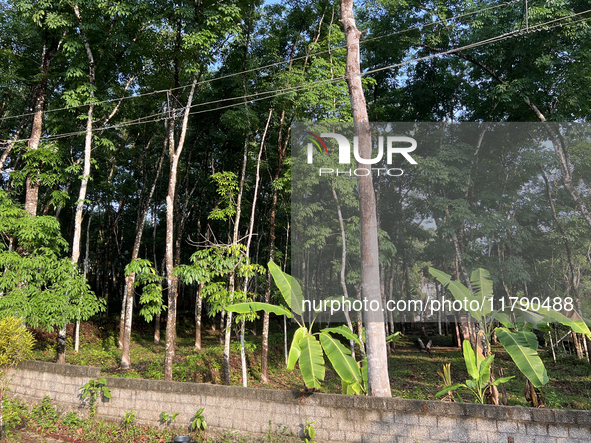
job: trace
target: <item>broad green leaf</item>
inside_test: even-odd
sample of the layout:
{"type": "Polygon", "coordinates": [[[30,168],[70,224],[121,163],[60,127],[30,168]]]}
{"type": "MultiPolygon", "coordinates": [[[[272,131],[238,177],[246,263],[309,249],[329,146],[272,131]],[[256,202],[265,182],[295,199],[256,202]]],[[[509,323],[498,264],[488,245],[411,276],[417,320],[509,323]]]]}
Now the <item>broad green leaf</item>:
{"type": "Polygon", "coordinates": [[[473,297],[469,290],[462,284],[457,281],[451,281],[447,287],[450,291],[456,300],[460,301],[464,304],[464,300],[467,300],[466,306],[468,311],[474,318],[480,321],[482,317],[480,309],[475,309],[471,309],[471,301],[475,301],[478,302],[480,308],[481,303],[477,298],[473,297]]]}
{"type": "Polygon", "coordinates": [[[460,384],[456,384],[448,386],[447,386],[442,389],[435,394],[436,397],[439,397],[446,394],[450,391],[453,391],[461,387],[467,387],[466,384],[462,383],[458,383],[460,384]]]}
{"type": "Polygon", "coordinates": [[[491,303],[486,302],[493,296],[493,285],[492,280],[488,271],[482,268],[478,268],[471,273],[471,286],[474,294],[473,297],[481,303],[482,309],[480,313],[482,315],[488,315],[491,311],[491,303]]]}
{"type": "Polygon", "coordinates": [[[347,395],[357,395],[363,392],[364,392],[362,387],[358,383],[350,384],[346,383],[345,381],[341,379],[342,387],[342,394],[347,395]]]}
{"type": "Polygon", "coordinates": [[[272,276],[284,299],[289,308],[298,315],[302,315],[303,311],[303,301],[304,299],[302,290],[296,279],[285,273],[272,261],[269,261],[268,266],[272,276]]]}
{"type": "Polygon", "coordinates": [[[445,273],[434,268],[429,268],[429,273],[439,281],[442,285],[446,286],[450,283],[451,279],[451,276],[445,273]]]}
{"type": "Polygon", "coordinates": [[[302,338],[307,332],[307,329],[301,326],[294,334],[288,357],[288,361],[287,368],[289,370],[293,370],[297,361],[300,357],[301,353],[301,349],[299,345],[299,342],[302,338]]]}
{"type": "Polygon", "coordinates": [[[352,358],[350,350],[332,336],[325,332],[320,332],[320,340],[322,347],[333,367],[339,376],[349,384],[357,383],[361,383],[362,379],[360,371],[356,361],[352,358]]]}
{"type": "Polygon", "coordinates": [[[506,327],[508,328],[512,328],[515,326],[514,325],[511,321],[509,315],[503,312],[497,312],[493,317],[506,327]]]}
{"type": "Polygon", "coordinates": [[[530,332],[512,332],[505,328],[497,328],[496,331],[498,338],[520,370],[530,381],[536,387],[540,387],[549,381],[546,369],[542,361],[537,352],[538,343],[534,334],[530,332]]]}
{"type": "Polygon", "coordinates": [[[575,332],[584,334],[590,338],[591,338],[591,332],[588,327],[584,320],[580,319],[575,320],[567,317],[561,313],[557,311],[553,310],[540,309],[540,313],[544,315],[546,322],[558,322],[566,326],[571,328],[575,332]]]}
{"type": "Polygon", "coordinates": [[[486,385],[490,380],[490,367],[494,359],[494,355],[490,355],[482,361],[479,367],[479,375],[480,381],[482,385],[486,385]]]}
{"type": "Polygon", "coordinates": [[[386,337],[386,342],[390,342],[395,341],[401,338],[402,336],[400,331],[398,331],[386,337]]]}
{"type": "Polygon", "coordinates": [[[225,307],[226,311],[244,314],[259,311],[264,311],[269,313],[273,313],[279,315],[284,315],[291,319],[292,315],[291,312],[280,306],[270,304],[261,302],[247,302],[243,303],[239,303],[225,307]]]}
{"type": "Polygon", "coordinates": [[[465,361],[466,366],[469,374],[473,379],[478,379],[479,372],[478,369],[475,355],[475,351],[473,350],[469,340],[463,340],[463,354],[465,361]]]}
{"type": "Polygon", "coordinates": [[[325,372],[325,363],[323,357],[322,347],[314,335],[305,335],[299,342],[301,353],[299,361],[300,368],[305,384],[309,388],[320,388],[320,381],[324,380],[325,372]]]}
{"type": "Polygon", "coordinates": [[[349,340],[352,340],[356,343],[361,347],[363,347],[363,345],[356,334],[352,333],[350,329],[346,326],[342,326],[333,328],[326,328],[321,331],[322,332],[330,332],[339,334],[349,340]]]}
{"type": "Polygon", "coordinates": [[[505,383],[509,381],[510,380],[516,376],[509,376],[507,377],[500,378],[491,383],[491,385],[497,386],[498,385],[501,383],[505,383]]]}
{"type": "Polygon", "coordinates": [[[429,272],[443,285],[451,292],[455,299],[461,301],[467,300],[467,306],[468,310],[473,317],[480,321],[482,317],[480,310],[471,310],[469,305],[472,300],[478,301],[463,284],[457,281],[451,281],[451,276],[433,268],[429,268],[429,272]]]}

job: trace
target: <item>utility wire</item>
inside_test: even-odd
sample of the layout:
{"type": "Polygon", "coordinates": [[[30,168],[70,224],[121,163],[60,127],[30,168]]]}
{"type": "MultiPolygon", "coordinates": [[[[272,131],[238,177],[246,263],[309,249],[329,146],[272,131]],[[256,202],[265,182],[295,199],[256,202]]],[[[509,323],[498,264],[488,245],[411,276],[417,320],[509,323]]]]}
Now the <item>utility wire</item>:
{"type": "MultiPolygon", "coordinates": [[[[359,42],[362,44],[405,33],[415,30],[419,30],[465,17],[517,3],[523,0],[513,0],[501,4],[484,8],[474,11],[453,16],[447,19],[442,19],[419,25],[406,29],[379,36],[367,38],[359,42]]],[[[166,93],[184,89],[191,85],[187,84],[179,87],[159,90],[133,95],[93,102],[94,105],[108,104],[115,102],[166,93]]],[[[201,81],[196,84],[197,86],[229,78],[278,66],[289,63],[289,60],[285,60],[258,67],[213,78],[201,81]]],[[[314,52],[294,58],[290,61],[295,61],[328,53],[335,50],[346,48],[346,44],[333,47],[329,50],[314,52]]],[[[84,104],[56,108],[44,111],[44,114],[90,106],[89,102],[84,104]]],[[[31,112],[0,118],[0,122],[6,120],[35,115],[31,112]]]]}
{"type": "MultiPolygon", "coordinates": [[[[526,30],[522,29],[509,32],[477,42],[463,46],[394,64],[387,66],[366,71],[360,74],[364,76],[373,73],[396,68],[444,55],[448,55],[492,43],[537,32],[580,23],[591,19],[591,17],[586,17],[572,22],[560,23],[563,21],[590,12],[590,9],[585,11],[531,26],[526,30]],[[553,22],[554,26],[547,26],[553,22]]],[[[233,98],[197,104],[190,107],[202,106],[208,104],[214,104],[231,100],[241,100],[250,99],[247,101],[254,102],[264,100],[326,84],[345,80],[346,76],[341,76],[331,79],[326,79],[291,87],[233,98]]],[[[166,112],[161,113],[100,128],[94,128],[93,131],[103,131],[107,129],[114,129],[141,124],[158,122],[166,119],[166,112]],[[159,116],[151,120],[147,119],[159,116]]],[[[242,106],[245,101],[198,111],[190,112],[190,115],[212,112],[237,106],[242,106]]],[[[45,137],[44,140],[48,141],[73,136],[85,134],[87,131],[78,131],[45,137]]],[[[26,141],[29,139],[22,139],[19,141],[26,141]]],[[[184,108],[179,110],[184,112],[184,108]]]]}

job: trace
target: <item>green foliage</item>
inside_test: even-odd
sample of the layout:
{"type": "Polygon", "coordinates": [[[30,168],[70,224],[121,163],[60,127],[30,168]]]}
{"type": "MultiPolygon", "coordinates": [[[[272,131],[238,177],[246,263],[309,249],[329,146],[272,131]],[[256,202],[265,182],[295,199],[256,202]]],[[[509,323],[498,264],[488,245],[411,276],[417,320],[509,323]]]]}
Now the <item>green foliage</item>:
{"type": "Polygon", "coordinates": [[[31,150],[25,145],[19,145],[20,151],[22,151],[23,160],[25,161],[25,166],[14,173],[13,177],[17,186],[23,187],[27,177],[37,180],[43,185],[53,187],[59,183],[64,181],[65,174],[63,168],[64,159],[62,157],[57,143],[52,142],[40,143],[38,149],[31,150]]]}
{"type": "MultiPolygon", "coordinates": [[[[203,282],[204,284],[201,295],[210,305],[210,316],[216,315],[232,303],[246,302],[252,296],[240,290],[228,291],[227,286],[227,279],[233,272],[236,278],[252,277],[257,273],[262,273],[263,269],[260,265],[250,263],[249,257],[244,256],[245,246],[241,244],[227,246],[215,246],[197,251],[191,257],[192,265],[178,265],[173,272],[188,284],[196,282],[203,282]]],[[[236,321],[240,321],[243,317],[250,321],[257,317],[254,311],[243,307],[241,315],[236,317],[236,321]]]]}
{"type": "Polygon", "coordinates": [[[140,303],[142,306],[139,313],[147,322],[151,322],[154,316],[167,309],[163,304],[162,291],[162,283],[164,279],[156,273],[151,262],[145,259],[135,259],[125,267],[125,276],[127,277],[133,273],[135,277],[134,287],[142,287],[142,292],[140,298],[140,303]]]}
{"type": "Polygon", "coordinates": [[[500,342],[511,356],[519,369],[532,383],[536,387],[540,387],[548,383],[549,380],[546,369],[537,352],[538,342],[534,333],[523,331],[512,332],[506,328],[498,327],[495,331],[500,342]]]}
{"type": "Polygon", "coordinates": [[[591,336],[588,328],[584,321],[569,319],[559,312],[549,308],[540,307],[535,311],[520,305],[517,309],[512,310],[512,306],[505,306],[506,312],[499,310],[493,310],[493,287],[489,272],[484,269],[476,269],[471,276],[472,293],[460,282],[451,280],[451,276],[430,267],[429,272],[452,293],[455,299],[463,302],[467,301],[466,306],[471,316],[479,321],[484,331],[487,350],[490,350],[490,339],[493,331],[497,333],[499,339],[517,366],[536,388],[548,383],[548,378],[545,367],[537,352],[538,343],[534,334],[527,331],[512,332],[506,327],[495,327],[495,322],[499,321],[506,326],[513,328],[519,326],[524,327],[539,326],[545,327],[550,322],[560,322],[570,327],[574,327],[579,332],[591,336]],[[509,313],[513,313],[516,317],[516,324],[509,322],[509,313]],[[476,301],[474,305],[483,309],[471,309],[471,301],[476,301]]]}
{"type": "Polygon", "coordinates": [[[81,399],[89,398],[89,415],[91,419],[95,419],[98,406],[97,401],[100,397],[108,399],[112,398],[111,397],[111,393],[109,389],[106,385],[106,378],[100,378],[98,379],[92,379],[90,380],[80,388],[81,394],[81,399]]]}
{"type": "Polygon", "coordinates": [[[386,342],[395,342],[399,340],[402,336],[402,335],[400,331],[398,331],[386,337],[386,342]]]}
{"type": "Polygon", "coordinates": [[[207,429],[207,425],[203,412],[204,412],[204,408],[200,408],[196,413],[191,422],[191,428],[192,430],[197,432],[201,431],[205,431],[207,429]]]}
{"type": "Polygon", "coordinates": [[[315,432],[316,434],[315,427],[316,423],[312,421],[305,420],[304,433],[305,436],[304,441],[306,443],[313,443],[315,438],[315,432]]]}
{"type": "Polygon", "coordinates": [[[62,423],[67,426],[72,427],[78,427],[82,426],[85,422],[85,420],[79,417],[76,411],[69,411],[67,413],[62,420],[62,423]]]}
{"type": "Polygon", "coordinates": [[[136,418],[137,412],[134,410],[129,410],[125,412],[125,413],[121,423],[121,428],[126,429],[127,429],[134,425],[137,417],[136,418]]]}
{"type": "Polygon", "coordinates": [[[8,371],[21,361],[32,358],[32,351],[35,341],[32,334],[24,325],[22,319],[7,317],[0,320],[0,396],[4,395],[3,388],[5,389],[4,380],[8,375],[8,371]]]}
{"type": "Polygon", "coordinates": [[[161,412],[160,415],[160,422],[169,426],[171,425],[179,414],[178,412],[174,413],[168,414],[165,412],[161,412]]]}
{"type": "Polygon", "coordinates": [[[32,357],[32,352],[35,341],[31,332],[27,330],[23,323],[20,319],[9,317],[0,319],[0,438],[2,438],[3,430],[3,404],[6,391],[9,389],[12,373],[12,369],[21,361],[28,359],[32,357]]]}
{"type": "Polygon", "coordinates": [[[31,419],[43,428],[50,428],[55,426],[55,423],[58,418],[58,414],[55,408],[51,403],[51,399],[47,396],[44,396],[40,404],[33,408],[31,415],[31,419]]]}
{"type": "MultiPolygon", "coordinates": [[[[482,403],[486,403],[486,397],[485,393],[489,386],[496,386],[501,383],[505,383],[515,376],[512,376],[500,378],[494,381],[491,381],[490,367],[494,359],[493,355],[483,358],[474,350],[468,340],[464,340],[463,345],[463,351],[465,363],[470,377],[466,382],[453,385],[447,385],[435,395],[441,396],[462,387],[468,389],[474,396],[477,402],[482,403]]],[[[451,376],[449,380],[451,383],[451,376]]]]}
{"type": "Polygon", "coordinates": [[[20,400],[3,398],[2,424],[5,435],[11,437],[11,429],[12,429],[25,423],[29,416],[29,410],[26,404],[20,400]]]}
{"type": "Polygon", "coordinates": [[[0,230],[3,242],[0,242],[0,269],[4,277],[0,280],[0,291],[3,295],[0,299],[0,317],[14,316],[23,317],[30,326],[52,330],[54,326],[61,326],[76,319],[84,320],[104,309],[104,300],[99,300],[90,289],[86,281],[69,258],[60,258],[61,251],[68,245],[61,236],[59,224],[55,218],[46,216],[32,217],[25,211],[17,207],[8,197],[4,190],[0,190],[0,230]]]}
{"type": "Polygon", "coordinates": [[[217,187],[217,191],[220,201],[212,211],[208,217],[212,220],[226,220],[236,214],[236,208],[235,195],[239,189],[236,174],[229,171],[225,171],[212,174],[211,178],[215,183],[217,187]]]}
{"type": "MultiPolygon", "coordinates": [[[[300,326],[294,334],[288,356],[287,370],[293,370],[298,362],[302,377],[306,386],[312,388],[319,389],[325,376],[325,354],[342,381],[343,393],[353,393],[358,394],[366,392],[367,383],[358,364],[351,355],[351,351],[329,333],[336,333],[363,346],[358,337],[345,327],[323,329],[318,333],[312,333],[313,322],[308,328],[303,321],[304,306],[302,290],[297,280],[282,271],[272,260],[269,264],[269,268],[286,304],[291,307],[292,311],[300,316],[302,323],[295,319],[300,326]]],[[[288,311],[281,307],[259,302],[249,302],[227,307],[229,311],[241,312],[262,310],[293,317],[288,311]]]]}

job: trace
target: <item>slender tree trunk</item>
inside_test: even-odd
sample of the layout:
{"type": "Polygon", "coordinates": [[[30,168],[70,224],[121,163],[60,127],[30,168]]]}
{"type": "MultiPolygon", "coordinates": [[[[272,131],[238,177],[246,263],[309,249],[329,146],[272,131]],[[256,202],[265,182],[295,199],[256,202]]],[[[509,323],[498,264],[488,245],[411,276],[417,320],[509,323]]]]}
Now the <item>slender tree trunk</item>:
{"type": "MultiPolygon", "coordinates": [[[[153,211],[152,222],[153,230],[152,234],[153,236],[152,240],[154,265],[156,273],[158,273],[158,264],[156,252],[156,209],[154,206],[153,211]]],[[[155,344],[159,344],[160,342],[161,313],[159,312],[155,315],[154,326],[154,335],[153,340],[155,344]]]]}
{"type": "MultiPolygon", "coordinates": [[[[249,137],[247,133],[245,137],[243,152],[243,160],[239,188],[236,205],[236,210],[232,241],[232,247],[238,244],[239,225],[241,216],[241,203],[246,175],[246,171],[248,156],[248,149],[249,137]]],[[[223,365],[225,385],[230,385],[230,364],[229,359],[231,335],[232,321],[233,313],[229,311],[226,314],[226,323],[224,343],[223,365]]],[[[230,289],[230,305],[232,302],[235,289],[235,271],[231,272],[229,285],[230,289]]]]}
{"type": "MultiPolygon", "coordinates": [[[[124,296],[125,313],[124,328],[122,336],[122,347],[121,368],[125,369],[129,368],[131,364],[130,357],[130,351],[131,333],[133,313],[134,295],[133,289],[135,280],[135,272],[125,277],[125,291],[126,297],[124,296]]],[[[149,210],[149,206],[153,196],[160,173],[166,151],[166,142],[157,165],[155,175],[147,195],[144,201],[136,222],[136,233],[133,247],[131,260],[132,262],[138,258],[145,222],[149,210]]]]}
{"type": "MultiPolygon", "coordinates": [[[[90,230],[91,222],[94,215],[91,213],[88,220],[87,225],[86,239],[85,250],[85,256],[84,260],[83,275],[86,280],[89,268],[89,261],[90,239],[90,230]]],[[[74,349],[76,353],[79,351],[79,339],[80,321],[79,318],[76,322],[75,335],[75,347],[74,349]]],[[[80,315],[80,309],[79,312],[80,315]]]]}
{"type": "MultiPolygon", "coordinates": [[[[369,303],[376,302],[380,307],[382,303],[380,289],[378,235],[375,195],[371,175],[358,177],[358,184],[360,208],[361,254],[361,270],[362,292],[364,298],[369,303]]],[[[362,158],[371,158],[371,137],[365,99],[361,81],[359,57],[359,40],[361,33],[356,27],[353,12],[353,0],[341,0],[341,14],[347,45],[347,60],[346,75],[355,127],[355,133],[358,137],[359,143],[359,153],[362,158]]],[[[366,335],[368,350],[369,390],[370,396],[391,397],[389,378],[383,314],[382,309],[376,311],[368,310],[366,322],[366,335]]],[[[364,167],[359,162],[357,167],[364,167]]]]}
{"type": "Polygon", "coordinates": [[[165,355],[165,362],[164,375],[166,381],[172,381],[172,363],[175,353],[176,323],[178,279],[173,273],[174,253],[173,255],[174,237],[174,206],[176,189],[178,165],[184,145],[190,110],[197,81],[194,78],[185,109],[181,132],[179,139],[178,146],[175,146],[174,133],[174,108],[170,108],[169,135],[170,173],[169,180],[168,193],[166,199],[166,241],[165,262],[167,279],[168,297],[168,304],[166,330],[165,355]]]}
{"type": "MultiPolygon", "coordinates": [[[[46,101],[49,70],[52,59],[61,44],[61,40],[55,44],[51,44],[46,37],[43,48],[40,70],[40,78],[35,87],[33,98],[33,121],[28,144],[28,150],[36,150],[39,146],[42,133],[43,119],[44,110],[46,101]]],[[[26,178],[25,191],[25,203],[24,208],[31,216],[35,216],[37,211],[38,195],[39,185],[38,178],[29,176],[26,178]]]]}
{"type": "MultiPolygon", "coordinates": [[[[75,214],[74,233],[72,248],[72,261],[76,266],[80,257],[83,212],[87,189],[90,177],[93,129],[94,91],[95,83],[95,64],[94,57],[87,38],[83,29],[82,18],[77,4],[73,4],[73,8],[78,22],[79,32],[83,39],[84,46],[86,51],[89,65],[89,104],[86,128],[83,173],[75,214]]],[[[66,327],[65,323],[63,327],[58,333],[58,348],[57,363],[65,364],[65,345],[66,327]],[[64,342],[64,346],[59,345],[63,337],[64,342]]]]}
{"type": "Polygon", "coordinates": [[[202,316],[202,304],[203,306],[202,292],[201,292],[204,286],[204,282],[200,282],[198,290],[196,297],[195,312],[195,321],[196,327],[195,342],[194,347],[195,351],[201,351],[201,330],[202,326],[201,322],[202,316]]]}
{"type": "MultiPolygon", "coordinates": [[[[262,346],[261,365],[261,381],[268,384],[268,348],[269,322],[269,313],[265,312],[263,316],[262,346]]],[[[278,191],[277,187],[273,187],[273,191],[271,203],[269,222],[269,262],[274,260],[276,233],[275,235],[276,223],[275,224],[278,196],[278,191]]],[[[285,111],[282,111],[280,122],[278,146],[279,156],[277,169],[274,177],[274,181],[278,180],[280,176],[287,146],[289,136],[287,136],[285,142],[282,141],[282,134],[285,117],[285,111]]],[[[264,303],[269,303],[271,290],[271,274],[267,268],[267,274],[264,299],[264,303]]]]}
{"type": "MultiPolygon", "coordinates": [[[[331,183],[332,194],[337,206],[337,212],[341,234],[342,248],[341,259],[340,282],[344,297],[349,298],[346,282],[346,258],[347,252],[346,241],[346,237],[342,213],[337,194],[333,183],[331,183]]],[[[353,327],[347,308],[344,312],[349,329],[353,332],[353,327]]],[[[355,352],[354,341],[350,340],[351,355],[355,360],[355,352]]]]}
{"type": "MultiPolygon", "coordinates": [[[[266,136],[273,111],[273,108],[270,108],[268,118],[262,138],[257,160],[255,179],[255,184],[248,233],[245,253],[246,257],[249,257],[252,238],[253,234],[256,208],[258,197],[258,191],[260,180],[260,167],[262,154],[266,137],[266,136]]],[[[242,321],[241,328],[241,350],[243,386],[247,387],[248,383],[246,367],[246,359],[244,347],[245,321],[242,321]]],[[[247,276],[244,280],[243,291],[246,293],[248,289],[248,284],[249,280],[247,276]]]]}

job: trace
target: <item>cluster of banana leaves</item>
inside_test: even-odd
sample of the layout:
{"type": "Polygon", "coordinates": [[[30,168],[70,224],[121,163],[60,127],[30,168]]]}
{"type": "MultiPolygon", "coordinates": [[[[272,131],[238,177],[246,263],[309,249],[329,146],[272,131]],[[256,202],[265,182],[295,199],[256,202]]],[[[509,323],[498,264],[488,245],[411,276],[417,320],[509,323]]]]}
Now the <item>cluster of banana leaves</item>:
{"type": "Polygon", "coordinates": [[[493,381],[491,375],[491,366],[494,359],[494,354],[485,358],[472,348],[471,343],[467,340],[463,340],[463,353],[465,362],[470,379],[466,380],[465,383],[451,384],[451,377],[449,374],[449,366],[444,368],[445,372],[447,368],[447,373],[446,373],[448,384],[436,394],[436,397],[451,393],[457,389],[462,387],[470,391],[478,402],[482,403],[486,403],[486,390],[491,386],[497,386],[501,383],[505,383],[515,376],[502,377],[493,381]]]}
{"type": "Polygon", "coordinates": [[[320,389],[325,373],[325,355],[328,359],[332,367],[341,379],[343,394],[367,394],[367,361],[366,357],[360,364],[353,357],[350,350],[334,335],[339,335],[359,345],[360,349],[365,348],[358,336],[345,326],[325,328],[317,332],[312,332],[314,320],[307,326],[304,320],[304,299],[301,287],[296,279],[285,273],[271,260],[268,265],[275,282],[282,295],[287,307],[258,302],[239,303],[226,307],[226,310],[242,314],[259,311],[263,311],[293,318],[298,323],[299,327],[294,334],[288,356],[288,369],[293,370],[297,362],[305,385],[309,389],[320,389]]]}
{"type": "Polygon", "coordinates": [[[591,332],[586,321],[575,313],[572,319],[556,310],[538,305],[535,311],[529,306],[507,304],[504,311],[500,309],[494,310],[493,296],[493,285],[490,274],[487,270],[480,268],[472,272],[470,282],[472,293],[460,282],[451,280],[451,276],[443,272],[430,268],[429,272],[445,287],[450,291],[454,298],[466,306],[471,317],[480,324],[484,333],[487,349],[490,350],[490,340],[494,332],[518,368],[537,389],[549,381],[546,369],[538,353],[538,341],[532,329],[547,330],[549,323],[558,322],[570,328],[575,332],[584,334],[591,338],[591,332]],[[471,310],[471,306],[479,307],[471,310]]]}

